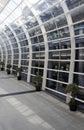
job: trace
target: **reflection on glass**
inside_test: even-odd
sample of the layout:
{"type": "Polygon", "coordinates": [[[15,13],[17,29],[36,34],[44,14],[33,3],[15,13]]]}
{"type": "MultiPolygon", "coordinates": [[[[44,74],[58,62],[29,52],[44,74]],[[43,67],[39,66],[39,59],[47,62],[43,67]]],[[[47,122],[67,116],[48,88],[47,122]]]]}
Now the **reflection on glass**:
{"type": "Polygon", "coordinates": [[[75,36],[76,35],[80,35],[84,34],[84,22],[74,25],[75,36]]]}
{"type": "Polygon", "coordinates": [[[84,87],[84,75],[76,74],[74,74],[74,83],[75,83],[80,86],[84,87]]]}
{"type": "Polygon", "coordinates": [[[84,60],[84,49],[78,49],[80,50],[76,50],[76,59],[79,60],[84,60]]]}
{"type": "Polygon", "coordinates": [[[56,3],[57,2],[59,2],[59,0],[46,0],[46,1],[48,5],[49,6],[50,6],[56,3]]]}
{"type": "Polygon", "coordinates": [[[84,0],[65,0],[67,5],[69,9],[72,9],[78,6],[79,6],[84,3],[84,0]]]}
{"type": "Polygon", "coordinates": [[[76,11],[72,11],[71,14],[73,22],[81,21],[84,20],[84,7],[82,7],[78,8],[76,11]]]}
{"type": "Polygon", "coordinates": [[[79,38],[75,38],[76,47],[84,47],[84,38],[82,37],[77,37],[79,38]]]}
{"type": "Polygon", "coordinates": [[[75,70],[73,71],[80,73],[84,73],[84,62],[82,62],[78,61],[80,62],[75,62],[75,70]]]}
{"type": "Polygon", "coordinates": [[[46,31],[48,31],[52,30],[56,28],[56,25],[54,21],[55,20],[48,22],[45,24],[44,24],[46,31]]]}
{"type": "Polygon", "coordinates": [[[55,6],[50,9],[51,12],[54,17],[55,17],[62,14],[64,12],[60,4],[56,4],[55,6]]]}
{"type": "Polygon", "coordinates": [[[50,11],[48,9],[47,11],[41,14],[40,17],[42,21],[43,22],[47,21],[52,18],[52,15],[50,11]]]}
{"type": "Polygon", "coordinates": [[[65,16],[63,14],[63,16],[56,18],[56,23],[58,28],[62,27],[63,26],[67,25],[67,20],[65,16]]]}
{"type": "Polygon", "coordinates": [[[35,7],[36,13],[39,14],[43,11],[48,8],[48,6],[45,0],[40,0],[36,6],[35,7]]]}

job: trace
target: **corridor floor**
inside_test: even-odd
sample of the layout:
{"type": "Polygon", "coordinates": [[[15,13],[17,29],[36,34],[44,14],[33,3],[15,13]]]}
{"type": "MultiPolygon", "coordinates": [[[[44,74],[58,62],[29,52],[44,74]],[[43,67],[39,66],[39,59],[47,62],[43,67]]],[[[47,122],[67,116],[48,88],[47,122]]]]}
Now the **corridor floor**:
{"type": "Polygon", "coordinates": [[[0,130],[84,130],[84,114],[80,112],[70,112],[67,105],[63,103],[57,99],[53,97],[42,91],[40,92],[36,92],[33,87],[29,84],[23,81],[17,81],[16,77],[12,76],[14,75],[10,75],[8,76],[5,72],[1,72],[0,70],[0,130]]]}

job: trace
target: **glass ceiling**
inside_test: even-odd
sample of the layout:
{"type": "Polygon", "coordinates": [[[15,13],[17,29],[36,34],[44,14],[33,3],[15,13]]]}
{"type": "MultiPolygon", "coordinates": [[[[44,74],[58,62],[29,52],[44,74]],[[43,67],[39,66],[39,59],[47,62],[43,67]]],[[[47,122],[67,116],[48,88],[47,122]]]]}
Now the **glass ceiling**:
{"type": "MultiPolygon", "coordinates": [[[[28,8],[27,5],[28,3],[30,5],[28,6],[30,7],[38,2],[40,0],[0,0],[0,24],[1,28],[5,26],[3,25],[8,25],[8,24],[13,22],[15,20],[20,17],[21,20],[23,18],[21,16],[24,11],[24,8],[26,10],[25,8],[28,8]],[[27,2],[27,4],[25,3],[27,2]]],[[[30,13],[31,12],[29,8],[29,12],[30,13]]],[[[28,13],[28,9],[27,9],[27,13],[28,13]]]]}
{"type": "Polygon", "coordinates": [[[0,0],[0,14],[4,8],[9,1],[10,0],[0,0]]]}
{"type": "Polygon", "coordinates": [[[35,16],[40,14],[41,12],[42,11],[51,5],[60,0],[46,0],[46,3],[45,0],[0,0],[0,30],[2,27],[3,29],[5,25],[9,25],[10,24],[15,23],[16,19],[19,25],[20,24],[23,22],[28,21],[26,20],[31,20],[33,17],[33,15],[30,8],[32,8],[34,6],[35,11],[34,14],[35,16]],[[38,8],[37,6],[38,4],[38,8]]]}

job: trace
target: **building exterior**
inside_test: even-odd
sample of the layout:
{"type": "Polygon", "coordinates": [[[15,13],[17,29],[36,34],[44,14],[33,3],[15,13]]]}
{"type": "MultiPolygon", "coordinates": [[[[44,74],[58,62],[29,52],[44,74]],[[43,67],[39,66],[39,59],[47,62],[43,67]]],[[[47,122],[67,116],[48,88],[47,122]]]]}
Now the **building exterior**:
{"type": "Polygon", "coordinates": [[[6,1],[7,4],[5,6],[3,11],[1,12],[0,17],[1,18],[0,23],[0,61],[4,61],[5,63],[5,68],[9,62],[12,66],[12,73],[16,75],[16,69],[21,66],[23,69],[22,75],[22,79],[28,82],[32,82],[33,77],[37,74],[37,71],[42,77],[42,85],[43,89],[46,89],[54,93],[59,95],[61,97],[65,97],[65,89],[67,84],[75,82],[80,87],[82,92],[84,92],[84,0],[28,0],[17,0],[9,0],[11,1],[6,1]]]}

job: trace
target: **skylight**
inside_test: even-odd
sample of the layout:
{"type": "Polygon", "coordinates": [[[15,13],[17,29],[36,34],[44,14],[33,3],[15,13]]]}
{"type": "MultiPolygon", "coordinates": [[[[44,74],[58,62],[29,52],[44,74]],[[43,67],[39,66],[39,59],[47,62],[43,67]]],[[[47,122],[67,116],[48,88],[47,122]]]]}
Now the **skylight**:
{"type": "Polygon", "coordinates": [[[3,11],[1,11],[0,16],[0,23],[1,27],[3,23],[4,26],[6,24],[7,25],[11,23],[17,19],[20,20],[21,18],[24,22],[26,18],[27,19],[28,19],[33,16],[33,15],[30,9],[32,5],[33,5],[40,1],[41,0],[1,0],[0,3],[0,9],[2,9],[3,5],[4,7],[3,11]]]}

